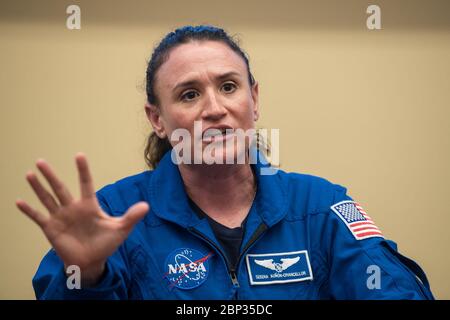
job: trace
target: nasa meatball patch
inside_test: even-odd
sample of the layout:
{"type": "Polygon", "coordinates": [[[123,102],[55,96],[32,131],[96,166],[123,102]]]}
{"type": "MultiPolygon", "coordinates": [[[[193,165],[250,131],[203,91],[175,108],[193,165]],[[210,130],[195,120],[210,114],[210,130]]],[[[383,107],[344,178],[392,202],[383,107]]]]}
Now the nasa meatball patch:
{"type": "Polygon", "coordinates": [[[206,281],[209,273],[209,259],[212,253],[205,254],[197,250],[188,248],[179,248],[170,253],[167,257],[165,263],[165,272],[164,276],[169,282],[171,288],[176,287],[180,289],[192,289],[198,287],[206,281]]]}
{"type": "Polygon", "coordinates": [[[280,253],[258,254],[247,254],[246,259],[248,272],[251,285],[263,285],[296,282],[308,280],[312,280],[313,276],[307,250],[302,251],[284,252],[280,253]]]}

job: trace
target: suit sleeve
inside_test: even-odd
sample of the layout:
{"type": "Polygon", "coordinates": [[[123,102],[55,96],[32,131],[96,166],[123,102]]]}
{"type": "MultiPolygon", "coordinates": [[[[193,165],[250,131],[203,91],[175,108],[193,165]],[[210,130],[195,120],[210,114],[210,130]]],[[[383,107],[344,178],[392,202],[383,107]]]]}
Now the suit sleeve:
{"type": "MultiPolygon", "coordinates": [[[[37,299],[44,300],[58,300],[89,299],[99,300],[104,299],[108,300],[127,299],[127,285],[129,282],[129,274],[126,261],[126,254],[122,245],[114,254],[107,259],[105,271],[99,282],[95,287],[75,289],[69,289],[63,263],[54,250],[52,249],[47,253],[41,262],[32,282],[37,299]]],[[[106,212],[111,214],[108,205],[101,196],[97,192],[97,197],[102,208],[106,212]]]]}
{"type": "Polygon", "coordinates": [[[397,250],[396,244],[392,241],[386,240],[374,223],[361,207],[348,196],[345,188],[339,186],[335,192],[334,203],[326,215],[325,232],[326,236],[324,242],[328,256],[329,278],[325,287],[333,299],[419,299],[433,299],[427,278],[421,268],[412,260],[400,254],[397,250]],[[358,218],[363,212],[366,218],[374,224],[358,223],[358,218]]]}

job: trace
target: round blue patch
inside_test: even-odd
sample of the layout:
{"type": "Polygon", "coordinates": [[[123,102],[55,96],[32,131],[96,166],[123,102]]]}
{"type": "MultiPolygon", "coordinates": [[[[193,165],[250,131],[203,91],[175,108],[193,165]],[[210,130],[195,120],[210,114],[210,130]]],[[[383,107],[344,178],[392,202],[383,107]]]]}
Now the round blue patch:
{"type": "Polygon", "coordinates": [[[192,289],[197,287],[207,280],[209,272],[209,260],[210,254],[204,254],[198,250],[187,248],[178,248],[169,254],[165,262],[165,276],[169,281],[171,286],[174,286],[181,289],[192,289]]]}

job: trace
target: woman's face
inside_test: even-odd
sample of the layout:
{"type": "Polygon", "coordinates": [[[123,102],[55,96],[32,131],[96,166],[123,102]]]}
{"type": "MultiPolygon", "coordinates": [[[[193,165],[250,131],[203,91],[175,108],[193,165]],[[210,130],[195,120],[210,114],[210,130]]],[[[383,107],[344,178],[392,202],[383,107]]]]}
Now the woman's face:
{"type": "MultiPolygon", "coordinates": [[[[246,150],[244,145],[226,142],[234,138],[234,134],[210,136],[194,136],[194,121],[200,121],[203,135],[208,128],[235,130],[240,129],[246,130],[255,128],[255,122],[258,117],[258,84],[250,86],[246,64],[242,58],[225,44],[218,41],[195,41],[177,46],[170,52],[168,60],[162,64],[156,74],[154,88],[159,101],[159,106],[146,105],[146,111],[155,131],[160,138],[171,137],[174,130],[182,128],[190,132],[193,151],[195,141],[205,150],[209,144],[214,143],[214,153],[224,158],[227,153],[233,152],[234,158],[246,150]]],[[[174,146],[178,142],[170,142],[174,146]]]]}

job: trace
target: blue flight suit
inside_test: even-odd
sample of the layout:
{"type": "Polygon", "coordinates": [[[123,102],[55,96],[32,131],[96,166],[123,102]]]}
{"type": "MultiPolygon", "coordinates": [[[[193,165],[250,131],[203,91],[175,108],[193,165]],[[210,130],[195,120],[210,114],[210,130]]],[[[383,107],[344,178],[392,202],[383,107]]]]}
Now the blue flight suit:
{"type": "Polygon", "coordinates": [[[102,209],[112,216],[120,216],[137,201],[148,201],[151,209],[144,219],[138,223],[125,241],[107,261],[105,272],[97,285],[91,288],[69,289],[62,262],[53,249],[44,257],[33,280],[33,284],[37,299],[290,299],[433,299],[426,276],[416,263],[398,253],[394,242],[385,239],[361,207],[348,196],[345,188],[317,176],[279,171],[272,175],[261,174],[263,168],[270,168],[263,160],[251,165],[257,181],[257,194],[248,215],[238,264],[231,265],[206,219],[201,219],[190,206],[178,168],[172,161],[169,151],[163,158],[156,169],[128,177],[104,187],[96,193],[102,209]]]}

